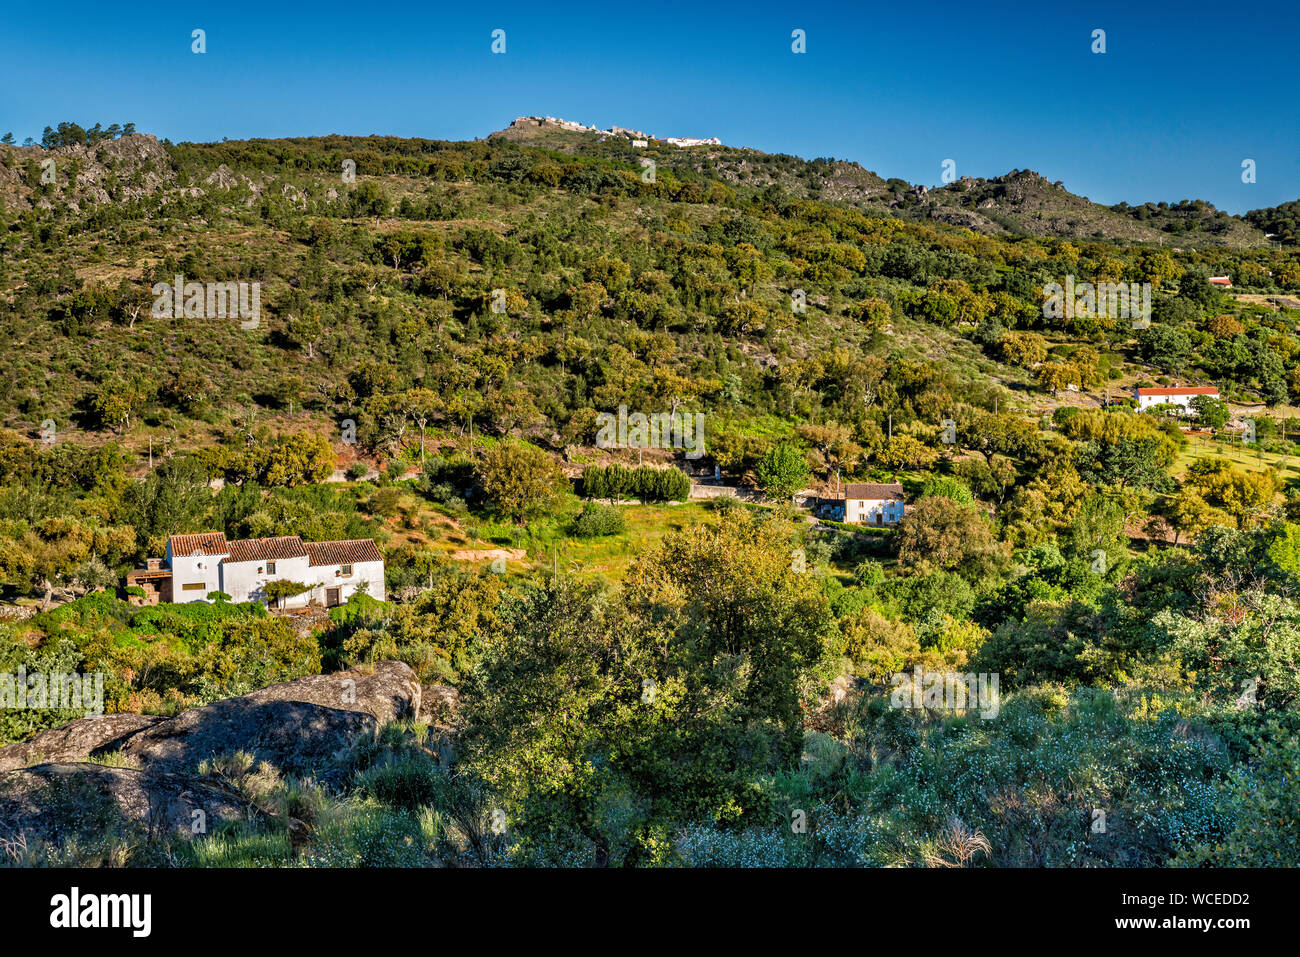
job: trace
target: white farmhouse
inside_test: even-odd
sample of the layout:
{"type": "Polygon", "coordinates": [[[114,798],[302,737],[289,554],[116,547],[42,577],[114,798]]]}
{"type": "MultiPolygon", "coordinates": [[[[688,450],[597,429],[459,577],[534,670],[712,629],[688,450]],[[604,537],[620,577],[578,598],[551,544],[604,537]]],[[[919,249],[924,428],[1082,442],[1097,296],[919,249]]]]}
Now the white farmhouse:
{"type": "Polygon", "coordinates": [[[847,483],[845,487],[845,522],[857,524],[890,525],[899,523],[904,516],[904,493],[900,483],[847,483]]]}
{"type": "Polygon", "coordinates": [[[902,520],[905,513],[904,493],[901,483],[847,483],[841,492],[832,497],[820,499],[818,511],[822,516],[847,523],[883,526],[896,524],[902,520]]]}
{"type": "Polygon", "coordinates": [[[136,604],[155,604],[161,601],[187,602],[206,601],[210,592],[225,592],[235,602],[266,600],[265,586],[271,582],[286,581],[309,587],[302,594],[280,599],[280,607],[301,607],[313,602],[329,607],[343,604],[360,590],[378,600],[385,600],[384,560],[373,539],[309,543],[296,536],[229,541],[219,532],[170,536],[166,549],[165,570],[157,559],[127,576],[127,584],[144,588],[145,596],[131,598],[136,604]]]}
{"type": "Polygon", "coordinates": [[[1179,406],[1183,414],[1188,415],[1193,413],[1191,402],[1195,397],[1203,395],[1216,399],[1220,398],[1219,389],[1212,387],[1175,386],[1170,387],[1134,388],[1133,392],[1139,412],[1161,405],[1172,405],[1179,406]]]}

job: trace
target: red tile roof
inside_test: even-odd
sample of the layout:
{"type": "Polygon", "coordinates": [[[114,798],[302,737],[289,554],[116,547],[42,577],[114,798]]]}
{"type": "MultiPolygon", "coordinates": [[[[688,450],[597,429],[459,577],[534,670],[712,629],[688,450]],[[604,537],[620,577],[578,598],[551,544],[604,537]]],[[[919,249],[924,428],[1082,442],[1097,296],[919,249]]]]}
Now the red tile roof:
{"type": "Polygon", "coordinates": [[[891,499],[903,500],[904,495],[903,488],[900,483],[847,483],[844,488],[844,499],[849,500],[861,500],[874,499],[878,500],[891,499]]]}
{"type": "Polygon", "coordinates": [[[305,543],[305,548],[310,559],[309,564],[313,566],[344,564],[353,564],[363,562],[378,562],[383,560],[376,543],[371,539],[311,543],[305,543]]]}
{"type": "Polygon", "coordinates": [[[223,555],[228,553],[228,544],[223,533],[217,532],[183,534],[170,536],[169,541],[171,553],[174,557],[188,557],[200,552],[206,555],[223,555]]]}
{"type": "Polygon", "coordinates": [[[1136,388],[1136,393],[1140,396],[1163,396],[1186,395],[1219,395],[1219,390],[1215,387],[1154,387],[1152,388],[1136,388]]]}
{"type": "Polygon", "coordinates": [[[283,536],[266,538],[233,541],[229,543],[229,562],[246,562],[296,558],[308,556],[308,552],[299,536],[283,536]]]}
{"type": "Polygon", "coordinates": [[[202,533],[187,535],[174,535],[169,538],[173,556],[184,557],[200,553],[208,555],[226,555],[226,561],[234,563],[308,557],[311,566],[359,563],[384,560],[376,544],[372,539],[348,540],[330,542],[304,543],[299,536],[285,536],[243,540],[227,541],[222,533],[202,533]]]}

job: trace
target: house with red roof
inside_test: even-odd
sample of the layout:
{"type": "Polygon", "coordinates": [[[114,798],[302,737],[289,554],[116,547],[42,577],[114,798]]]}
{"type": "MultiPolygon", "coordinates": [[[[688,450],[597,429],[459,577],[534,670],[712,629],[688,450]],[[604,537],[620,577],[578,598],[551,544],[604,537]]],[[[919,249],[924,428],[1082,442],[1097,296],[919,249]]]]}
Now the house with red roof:
{"type": "Polygon", "coordinates": [[[125,584],[141,588],[146,594],[129,596],[133,604],[208,601],[210,593],[225,592],[234,602],[267,601],[266,586],[272,582],[289,582],[305,587],[300,594],[275,599],[278,608],[302,607],[314,602],[331,608],[362,592],[380,601],[385,599],[384,559],[373,539],[305,543],[298,535],[228,541],[221,532],[169,536],[165,559],[148,559],[146,567],[129,573],[125,584]]]}
{"type": "Polygon", "coordinates": [[[817,511],[824,517],[848,523],[880,526],[895,525],[903,519],[905,513],[904,492],[901,483],[848,483],[829,497],[820,497],[817,511]]]}
{"type": "Polygon", "coordinates": [[[1180,407],[1182,414],[1188,415],[1193,414],[1192,400],[1198,396],[1208,396],[1216,399],[1220,398],[1219,390],[1211,386],[1174,386],[1172,387],[1160,387],[1134,388],[1133,392],[1138,410],[1142,411],[1162,405],[1172,405],[1180,407]]]}

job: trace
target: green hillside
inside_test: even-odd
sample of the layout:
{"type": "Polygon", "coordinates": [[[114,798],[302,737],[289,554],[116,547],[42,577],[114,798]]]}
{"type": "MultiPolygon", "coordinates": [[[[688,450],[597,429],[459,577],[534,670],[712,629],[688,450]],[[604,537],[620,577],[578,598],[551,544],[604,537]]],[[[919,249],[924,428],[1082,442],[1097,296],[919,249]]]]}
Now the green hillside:
{"type": "MultiPolygon", "coordinates": [[[[318,826],[305,853],[280,824],[250,822],[165,855],[73,843],[39,852],[61,863],[301,863],[486,864],[1050,866],[1293,865],[1300,859],[1296,730],[1300,720],[1300,495],[1293,463],[1300,434],[1300,251],[1286,231],[1287,207],[1232,218],[1202,203],[1101,207],[1028,170],[924,190],[841,161],[801,158],[519,123],[476,142],[344,136],[179,144],[64,124],[40,147],[0,147],[0,671],[103,671],[107,711],[169,714],[301,675],[400,659],[426,685],[459,689],[455,763],[426,747],[427,723],[397,723],[328,781],[274,781],[258,799],[297,807],[318,826]],[[385,551],[387,598],[305,625],[257,607],[136,610],[121,579],[178,533],[208,530],[231,537],[374,538],[385,551]],[[897,527],[865,528],[818,517],[796,494],[831,499],[846,482],[900,484],[908,511],[897,527]],[[637,415],[703,414],[704,453],[601,441],[603,420],[621,410],[637,415]],[[995,711],[894,696],[915,671],[1001,681],[995,711]],[[1150,316],[1052,309],[1052,286],[1147,285],[1150,316]],[[1187,416],[1134,410],[1134,387],[1216,386],[1187,416]],[[508,839],[480,835],[497,810],[510,820],[508,839]],[[806,840],[790,827],[795,810],[815,825],[806,840]],[[1111,829],[1089,837],[1099,807],[1111,829]]],[[[0,745],[75,717],[51,709],[0,713],[0,745]]]]}

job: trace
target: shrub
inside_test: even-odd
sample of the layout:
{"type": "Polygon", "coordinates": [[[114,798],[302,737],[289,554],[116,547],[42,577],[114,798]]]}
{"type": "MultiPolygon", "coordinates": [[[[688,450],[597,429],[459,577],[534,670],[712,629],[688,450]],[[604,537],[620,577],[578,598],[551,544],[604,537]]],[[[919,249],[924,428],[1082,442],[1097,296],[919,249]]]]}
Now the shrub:
{"type": "Polygon", "coordinates": [[[854,578],[858,585],[865,588],[874,588],[884,583],[885,577],[884,567],[879,561],[868,559],[859,563],[854,570],[854,578]]]}
{"type": "Polygon", "coordinates": [[[796,446],[790,443],[781,443],[770,448],[764,455],[756,469],[756,473],[760,484],[765,491],[774,498],[787,499],[797,491],[806,485],[810,476],[805,454],[796,446]]]}
{"type": "Polygon", "coordinates": [[[582,478],[584,495],[589,498],[602,498],[617,499],[635,498],[645,501],[686,501],[690,496],[690,479],[685,473],[675,468],[658,468],[651,466],[641,466],[634,469],[620,464],[605,466],[589,466],[584,470],[582,478]]]}
{"type": "Polygon", "coordinates": [[[591,538],[619,534],[625,530],[626,524],[623,512],[616,507],[599,505],[595,503],[587,503],[580,514],[572,521],[571,532],[574,536],[582,538],[591,538]]]}
{"type": "Polygon", "coordinates": [[[438,773],[431,759],[421,752],[396,755],[358,774],[356,784],[360,792],[373,797],[382,803],[399,808],[412,809],[433,803],[438,794],[437,782],[434,776],[438,773]]]}
{"type": "Polygon", "coordinates": [[[521,443],[502,443],[485,451],[476,467],[483,492],[502,514],[522,524],[524,516],[541,508],[553,500],[563,479],[562,473],[550,455],[537,447],[521,443]]]}
{"type": "Polygon", "coordinates": [[[973,498],[971,490],[964,482],[957,478],[948,476],[931,476],[925,479],[919,497],[943,496],[961,504],[972,504],[973,498]]]}

